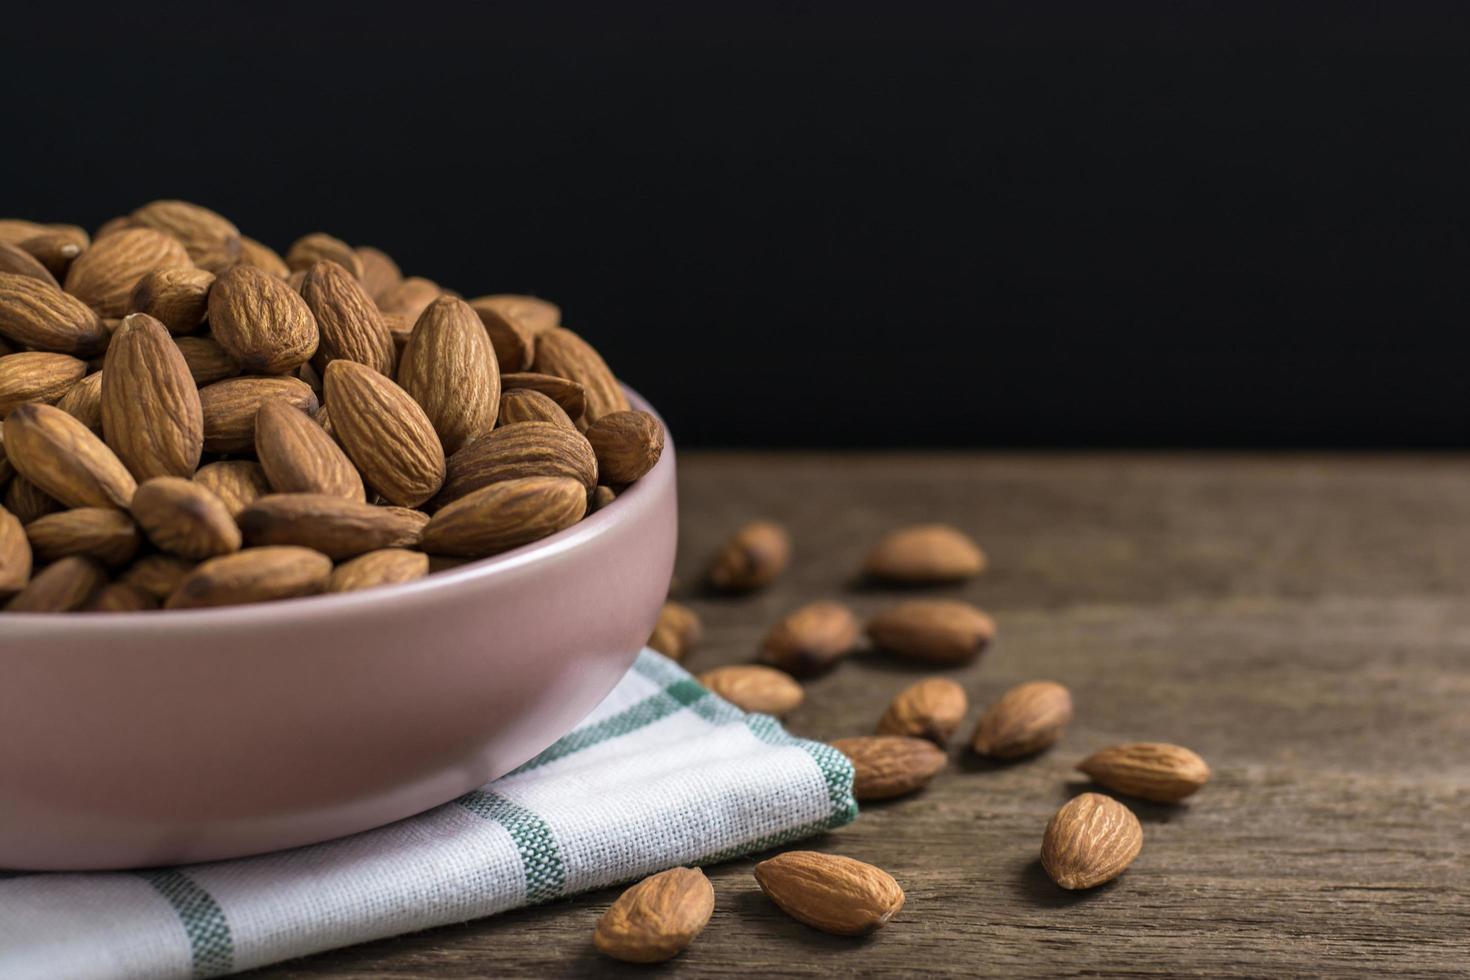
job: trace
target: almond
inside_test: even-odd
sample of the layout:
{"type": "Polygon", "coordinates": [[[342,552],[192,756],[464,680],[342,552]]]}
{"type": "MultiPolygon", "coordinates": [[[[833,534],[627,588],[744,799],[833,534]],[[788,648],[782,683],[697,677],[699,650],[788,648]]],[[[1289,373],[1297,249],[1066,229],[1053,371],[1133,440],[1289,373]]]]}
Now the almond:
{"type": "Polygon", "coordinates": [[[1136,816],[1127,807],[1110,797],[1095,793],[1086,793],[1076,797],[1060,808],[1048,823],[1041,848],[1041,861],[1048,875],[1064,889],[1073,890],[1092,888],[1114,879],[1128,867],[1140,852],[1143,838],[1141,826],[1136,816]]]}
{"type": "Polygon", "coordinates": [[[55,406],[83,423],[95,434],[102,435],[103,431],[102,404],[101,399],[102,377],[101,371],[85,377],[71,386],[61,398],[56,401],[55,406]]]}
{"type": "Polygon", "coordinates": [[[812,674],[829,668],[853,650],[860,636],[858,624],[848,608],[836,602],[822,601],[806,605],[786,616],[771,629],[763,642],[760,657],[764,661],[795,675],[812,674]]]}
{"type": "Polygon", "coordinates": [[[332,495],[305,493],[270,494],[257,500],[240,513],[238,520],[246,541],[252,547],[267,545],[300,545],[339,560],[384,548],[409,547],[417,544],[428,519],[423,513],[400,507],[381,507],[332,495]]]}
{"type": "Polygon", "coordinates": [[[32,551],[20,520],[6,508],[0,506],[0,597],[11,595],[25,588],[30,579],[32,564],[32,551]]]}
{"type": "Polygon", "coordinates": [[[61,287],[54,274],[38,259],[28,251],[15,244],[0,241],[0,274],[11,274],[34,279],[59,291],[61,287]]]}
{"type": "Polygon", "coordinates": [[[16,406],[30,402],[49,404],[56,402],[77,382],[86,375],[88,367],[86,362],[64,354],[41,352],[21,352],[0,356],[0,419],[6,417],[16,406]]]}
{"type": "Polygon", "coordinates": [[[212,337],[196,336],[175,337],[175,342],[197,387],[202,389],[216,382],[237,376],[241,373],[241,367],[212,337]]]}
{"type": "Polygon", "coordinates": [[[476,298],[470,303],[478,310],[484,308],[492,309],[524,326],[534,335],[538,335],[560,325],[561,312],[558,306],[548,301],[532,296],[512,294],[496,294],[476,298]]]}
{"type": "Polygon", "coordinates": [[[302,282],[301,295],[316,321],[320,336],[320,344],[311,364],[320,372],[331,360],[344,359],[363,364],[387,376],[393,375],[396,356],[393,340],[380,312],[356,277],[336,261],[321,260],[309,267],[302,282]]]}
{"type": "Polygon", "coordinates": [[[324,376],[324,389],[331,411],[333,431],[367,483],[392,502],[407,507],[417,506],[432,497],[444,483],[446,463],[442,446],[429,418],[409,394],[376,371],[354,362],[337,360],[328,364],[324,376]]]}
{"type": "Polygon", "coordinates": [[[230,356],[247,371],[274,374],[289,372],[312,357],[317,350],[319,339],[317,325],[305,301],[283,281],[251,266],[236,265],[219,276],[209,293],[208,316],[212,336],[230,356]]]}
{"type": "Polygon", "coordinates": [[[435,509],[443,507],[474,491],[498,482],[529,477],[564,477],[577,480],[588,493],[596,486],[598,476],[596,459],[591,446],[580,432],[550,422],[525,422],[499,428],[469,443],[449,459],[443,487],[431,505],[435,509]]]}
{"type": "Polygon", "coordinates": [[[241,236],[240,263],[251,266],[277,278],[284,279],[291,273],[281,256],[268,246],[246,236],[241,236]]]}
{"type": "Polygon", "coordinates": [[[71,556],[62,558],[34,575],[28,584],[3,607],[8,612],[66,612],[81,608],[108,579],[101,566],[87,558],[71,556]]]}
{"type": "Polygon", "coordinates": [[[1189,749],[1174,744],[1145,742],[1114,745],[1094,753],[1075,767],[1099,784],[1115,791],[1159,803],[1177,803],[1199,790],[1210,778],[1210,768],[1201,757],[1189,749]]]}
{"type": "Polygon", "coordinates": [[[535,333],[513,316],[508,315],[500,309],[477,300],[469,304],[478,317],[493,346],[498,365],[505,371],[524,371],[530,367],[534,356],[535,333]]]}
{"type": "Polygon", "coordinates": [[[867,625],[867,633],[875,646],[906,657],[941,664],[961,664],[974,659],[995,636],[995,624],[991,618],[970,604],[959,600],[915,600],[891,607],[874,616],[867,625]]]}
{"type": "Polygon", "coordinates": [[[237,518],[240,512],[256,500],[273,491],[263,467],[257,462],[250,460],[224,460],[206,464],[193,475],[193,480],[209,489],[224,503],[232,518],[237,518]]]}
{"type": "Polygon", "coordinates": [[[138,589],[151,597],[156,603],[160,603],[167,598],[193,569],[197,563],[171,555],[151,554],[136,559],[122,574],[121,581],[138,589]]]}
{"type": "Polygon", "coordinates": [[[384,323],[393,339],[396,355],[401,358],[402,352],[411,334],[415,322],[398,313],[382,311],[380,313],[384,323]]]}
{"type": "Polygon", "coordinates": [[[194,264],[212,272],[221,271],[238,261],[241,251],[241,237],[237,228],[222,216],[204,207],[180,200],[157,200],[138,208],[130,216],[135,225],[152,228],[170,235],[181,243],[194,264]]]}
{"type": "Polygon", "coordinates": [[[586,416],[589,423],[615,411],[624,411],[630,408],[627,398],[610,369],[600,355],[578,335],[562,327],[555,327],[541,334],[537,337],[534,364],[534,371],[569,379],[582,385],[586,392],[586,416]]]}
{"type": "Polygon", "coordinates": [[[528,388],[502,392],[496,426],[502,427],[520,422],[535,421],[552,422],[572,429],[576,428],[569,416],[553,399],[542,393],[528,388]]]}
{"type": "Polygon", "coordinates": [[[34,555],[44,561],[52,561],[69,556],[87,557],[109,566],[125,565],[137,552],[140,542],[137,528],[127,514],[115,509],[86,507],[56,512],[40,517],[24,527],[34,555]]]}
{"type": "Polygon", "coordinates": [[[362,272],[361,278],[362,284],[369,297],[375,300],[402,282],[402,273],[394,260],[381,250],[368,246],[359,246],[353,249],[361,264],[362,272]]]}
{"type": "Polygon", "coordinates": [[[664,448],[664,430],[662,424],[648,412],[631,410],[608,413],[588,426],[585,434],[597,458],[600,479],[612,485],[624,485],[633,483],[647,473],[658,461],[664,448]]]}
{"type": "Polygon", "coordinates": [[[710,920],[714,906],[714,889],[700,869],[679,867],[649,876],[623,892],[598,921],[593,937],[594,944],[601,952],[618,960],[633,963],[658,963],[670,959],[688,947],[710,920]]]}
{"type": "Polygon", "coordinates": [[[105,359],[101,392],[102,421],[106,440],[137,479],[144,480],[157,476],[191,476],[199,464],[205,437],[201,397],[182,355],[162,323],[147,314],[130,314],[117,329],[105,359]]]}
{"type": "Polygon", "coordinates": [[[842,856],[810,851],[790,851],[757,864],[754,873],[760,888],[783,911],[794,919],[819,930],[837,935],[854,936],[866,934],[884,925],[903,907],[905,896],[900,886],[890,875],[875,866],[842,856]]]}
{"type": "Polygon", "coordinates": [[[183,579],[165,603],[166,608],[179,609],[251,603],[318,594],[325,589],[332,567],[332,561],[324,555],[303,547],[259,547],[210,559],[200,564],[183,579]]]}
{"type": "Polygon", "coordinates": [[[586,389],[576,381],[551,375],[532,372],[518,372],[501,374],[502,391],[527,390],[540,392],[556,402],[574,423],[584,416],[586,408],[586,389]]]}
{"type": "Polygon", "coordinates": [[[69,507],[103,507],[126,508],[136,487],[136,482],[116,455],[81,422],[50,405],[26,404],[15,408],[4,421],[4,439],[7,455],[16,470],[43,491],[69,507]]]}
{"type": "Polygon", "coordinates": [[[365,500],[364,486],[356,469],[332,437],[304,412],[283,401],[266,401],[257,411],[255,430],[256,455],[272,489],[278,493],[300,493],[327,494],[357,501],[365,500]]]}
{"type": "Polygon", "coordinates": [[[1056,742],[1073,716],[1072,700],[1067,688],[1051,681],[1032,681],[1013,687],[985,709],[978,722],[972,741],[974,750],[981,755],[1004,759],[1017,758],[1044,750],[1056,742]]]}
{"type": "Polygon", "coordinates": [[[594,512],[598,511],[612,503],[616,498],[616,493],[610,488],[606,486],[597,486],[594,491],[589,502],[589,511],[594,512]]]}
{"type": "Polygon", "coordinates": [[[499,409],[500,385],[496,355],[476,314],[462,299],[443,295],[432,302],[418,318],[399,363],[397,381],[419,404],[435,427],[446,453],[452,454],[472,440],[493,430],[499,409]]]}
{"type": "Polygon", "coordinates": [[[192,334],[204,322],[208,308],[208,296],[216,277],[211,273],[199,268],[167,267],[151,271],[138,280],[130,295],[128,308],[132,312],[146,313],[164,325],[170,334],[178,335],[192,334]]]}
{"type": "Polygon", "coordinates": [[[804,696],[802,686],[789,675],[779,670],[759,665],[730,665],[709,670],[698,675],[696,680],[715,694],[745,711],[776,715],[788,714],[802,703],[804,696]]]}
{"type": "Polygon", "coordinates": [[[47,225],[22,219],[0,219],[0,242],[16,244],[28,238],[41,233],[46,230],[47,225]]]}
{"type": "Polygon", "coordinates": [[[879,734],[904,735],[929,739],[941,746],[945,745],[962,721],[968,709],[968,700],[963,688],[951,679],[935,677],[922,680],[896,695],[876,727],[879,734]]]}
{"type": "Polygon", "coordinates": [[[220,381],[199,390],[199,395],[203,416],[204,450],[213,453],[247,453],[253,448],[255,439],[255,418],[261,404],[274,400],[282,400],[309,414],[318,408],[317,398],[308,385],[294,377],[241,377],[220,381]]]}
{"type": "Polygon", "coordinates": [[[113,582],[105,585],[95,592],[81,610],[88,612],[137,612],[157,609],[160,604],[158,599],[139,587],[125,582],[113,582]]]}
{"type": "Polygon", "coordinates": [[[184,246],[168,234],[146,227],[129,227],[99,238],[72,263],[65,280],[65,290],[104,317],[120,317],[126,313],[132,291],[142,276],[159,267],[191,267],[192,263],[184,246]]]}
{"type": "Polygon", "coordinates": [[[854,769],[853,794],[858,801],[880,800],[908,794],[923,788],[945,766],[947,759],[944,752],[927,740],[907,736],[873,735],[839,739],[830,744],[852,762],[854,769]]]}
{"type": "Polygon", "coordinates": [[[578,522],[585,514],[587,495],[585,487],[574,479],[541,476],[501,481],[474,491],[437,511],[424,529],[420,545],[423,550],[435,554],[468,557],[481,557],[496,554],[546,537],[578,522]]]}
{"type": "Polygon", "coordinates": [[[23,241],[19,246],[41,264],[55,280],[59,289],[59,281],[63,280],[71,265],[90,244],[90,239],[85,230],[77,226],[53,225],[51,229],[23,241]]]}
{"type": "Polygon", "coordinates": [[[0,272],[0,334],[20,345],[39,350],[89,357],[103,350],[107,345],[108,333],[96,313],[80,300],[39,279],[8,272],[0,272]]]}
{"type": "Polygon", "coordinates": [[[354,279],[361,280],[363,273],[363,264],[355,251],[343,241],[330,235],[318,232],[306,235],[296,240],[289,248],[285,257],[286,264],[291,271],[307,270],[321,260],[332,261],[345,269],[354,279]]]}
{"type": "Polygon", "coordinates": [[[748,523],[736,531],[724,544],[711,565],[708,575],[709,584],[717,590],[727,592],[745,592],[764,587],[774,581],[789,563],[791,552],[790,538],[784,528],[774,522],[761,520],[748,523]]]}
{"type": "Polygon", "coordinates": [[[964,580],[979,574],[985,568],[986,560],[978,546],[965,534],[952,526],[941,524],[924,524],[900,529],[886,535],[870,553],[863,566],[866,576],[883,581],[904,584],[931,584],[964,580]]]}
{"type": "Polygon", "coordinates": [[[666,601],[662,607],[652,634],[646,645],[676,661],[682,661],[702,637],[702,624],[697,614],[689,607],[673,601],[666,601]]]}
{"type": "Polygon", "coordinates": [[[4,499],[4,507],[17,517],[24,525],[40,517],[64,509],[59,501],[47,494],[23,476],[16,474],[7,487],[4,499]]]}
{"type": "Polygon", "coordinates": [[[416,321],[426,307],[444,291],[437,284],[430,280],[420,277],[406,277],[376,298],[378,306],[383,312],[400,315],[411,323],[416,321]]]}
{"type": "Polygon", "coordinates": [[[131,504],[131,513],[153,544],[161,550],[186,559],[199,560],[238,551],[241,545],[241,533],[224,502],[201,483],[177,477],[162,476],[147,480],[138,487],[131,504]]]}
{"type": "Polygon", "coordinates": [[[327,592],[347,592],[412,581],[424,577],[429,572],[429,559],[426,554],[401,548],[386,548],[368,552],[338,565],[332,572],[327,588],[327,592]]]}

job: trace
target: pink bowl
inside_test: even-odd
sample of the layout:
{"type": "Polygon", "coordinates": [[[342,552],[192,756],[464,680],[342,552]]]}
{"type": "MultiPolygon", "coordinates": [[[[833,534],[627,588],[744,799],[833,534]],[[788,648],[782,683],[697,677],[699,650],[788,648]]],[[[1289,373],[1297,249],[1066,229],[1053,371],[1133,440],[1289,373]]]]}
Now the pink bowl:
{"type": "Polygon", "coordinates": [[[442,804],[514,768],[565,734],[616,685],[650,634],[669,584],[676,542],[675,460],[671,441],[658,464],[614,503],[563,532],[513,551],[402,586],[259,605],[150,614],[0,615],[0,869],[61,870],[155,866],[235,857],[316,842],[376,827],[442,804]]]}

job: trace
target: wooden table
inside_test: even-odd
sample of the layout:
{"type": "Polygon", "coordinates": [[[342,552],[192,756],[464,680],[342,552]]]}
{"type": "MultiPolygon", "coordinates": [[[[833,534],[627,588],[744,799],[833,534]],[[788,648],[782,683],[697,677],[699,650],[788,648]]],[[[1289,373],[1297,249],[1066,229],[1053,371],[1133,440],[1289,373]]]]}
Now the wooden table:
{"type": "MultiPolygon", "coordinates": [[[[851,575],[880,531],[907,522],[944,519],[970,530],[990,554],[991,570],[953,590],[996,615],[999,638],[977,664],[951,673],[971,691],[972,709],[1026,678],[1056,678],[1073,690],[1078,717],[1059,746],[1039,759],[997,767],[954,745],[951,766],[917,797],[866,807],[855,823],[808,845],[877,863],[904,885],[908,905],[890,925],[866,941],[825,936],[789,920],[759,894],[746,859],[709,869],[718,897],[714,919],[695,945],[659,975],[704,976],[949,974],[1042,977],[1117,974],[1466,976],[1470,953],[1470,458],[1405,456],[957,455],[687,455],[682,458],[680,587],[707,622],[707,641],[688,662],[693,670],[749,659],[769,623],[804,600],[836,596],[866,615],[896,596],[854,586],[851,575]],[[1065,893],[1045,878],[1036,857],[1051,812],[1086,785],[1070,767],[1089,751],[1119,740],[1177,740],[1212,762],[1215,781],[1179,808],[1133,803],[1146,829],[1142,855],[1119,881],[1088,893],[1065,893]],[[697,597],[693,585],[716,542],[742,520],[773,516],[791,527],[798,557],[777,587],[745,601],[697,597]]],[[[513,914],[333,952],[254,974],[259,977],[646,976],[596,955],[589,940],[596,918],[618,892],[612,889],[513,914]]],[[[787,720],[795,733],[823,739],[868,732],[893,693],[926,672],[877,654],[862,654],[808,685],[808,702],[787,720]]]]}

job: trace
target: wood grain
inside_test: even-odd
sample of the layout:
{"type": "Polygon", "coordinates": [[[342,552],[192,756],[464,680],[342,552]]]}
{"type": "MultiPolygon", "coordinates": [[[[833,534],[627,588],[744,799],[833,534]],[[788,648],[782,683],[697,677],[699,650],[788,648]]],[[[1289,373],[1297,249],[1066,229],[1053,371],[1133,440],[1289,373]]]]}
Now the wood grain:
{"type": "MultiPolygon", "coordinates": [[[[1470,458],[1457,457],[1089,455],[685,455],[681,460],[682,533],[678,594],[704,616],[708,638],[687,663],[694,670],[750,659],[767,626],[782,614],[814,598],[840,598],[865,615],[905,593],[856,587],[850,577],[879,533],[903,522],[946,519],[972,531],[990,556],[991,570],[970,584],[932,591],[970,598],[998,618],[998,640],[975,666],[946,672],[966,686],[973,702],[959,744],[982,703],[1023,679],[1055,678],[1073,689],[1078,717],[1057,747],[1038,759],[997,766],[953,747],[950,766],[918,797],[865,806],[857,822],[810,845],[880,864],[905,886],[909,903],[889,926],[865,941],[826,936],[787,919],[759,894],[746,859],[710,869],[718,904],[708,930],[660,976],[978,975],[1003,977],[1380,974],[1463,977],[1470,955],[1470,458]],[[1195,748],[1214,766],[1215,781],[1181,807],[1130,802],[1144,824],[1144,851],[1122,878],[1093,892],[1065,893],[1044,877],[1036,855],[1050,813],[1088,784],[1070,767],[1094,749],[1119,740],[1170,740],[1195,748]],[[725,533],[751,517],[776,517],[792,529],[796,552],[790,572],[772,589],[748,599],[709,598],[694,588],[702,566],[725,533]]],[[[597,917],[618,893],[611,889],[533,909],[317,956],[253,974],[258,977],[647,976],[595,954],[589,939],[597,917]]],[[[788,719],[795,733],[825,739],[871,731],[891,695],[926,671],[872,653],[808,683],[808,701],[788,719]]]]}

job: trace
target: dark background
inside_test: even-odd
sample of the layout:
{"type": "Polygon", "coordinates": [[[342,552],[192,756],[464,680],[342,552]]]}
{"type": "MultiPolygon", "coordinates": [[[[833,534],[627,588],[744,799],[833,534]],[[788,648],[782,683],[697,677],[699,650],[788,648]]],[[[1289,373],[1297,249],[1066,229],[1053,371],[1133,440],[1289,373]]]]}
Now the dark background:
{"type": "Polygon", "coordinates": [[[7,12],[2,214],[95,225],[157,196],[206,203],[279,250],[313,229],[388,250],[405,268],[468,294],[527,290],[555,299],[623,377],[659,405],[684,444],[1458,446],[1470,441],[1467,207],[1470,203],[1470,29],[1452,5],[1242,7],[1236,3],[1049,4],[1032,2],[965,5],[363,5],[25,6],[7,12]]]}

